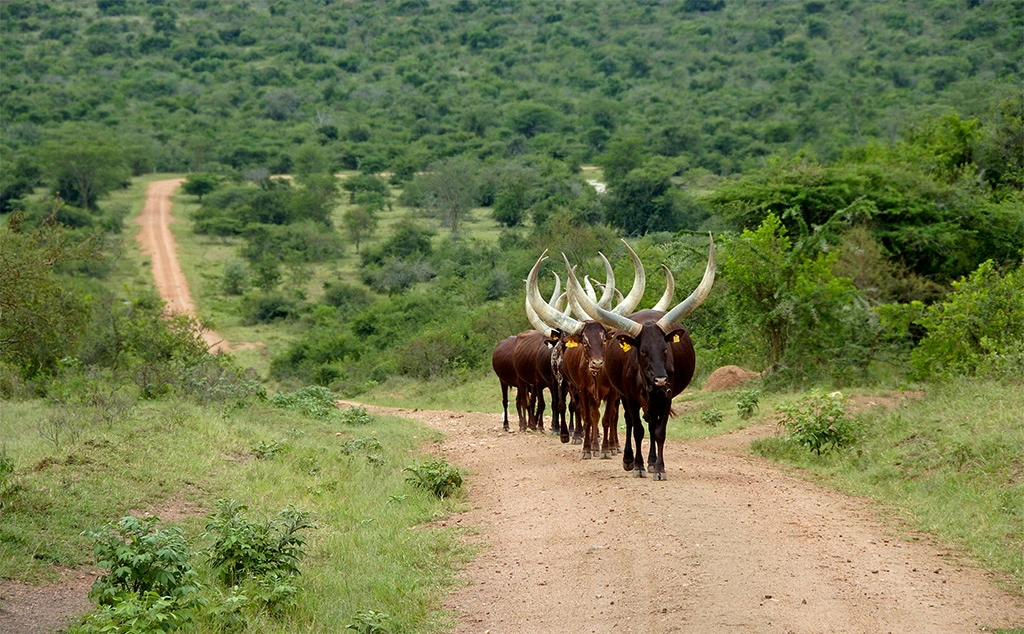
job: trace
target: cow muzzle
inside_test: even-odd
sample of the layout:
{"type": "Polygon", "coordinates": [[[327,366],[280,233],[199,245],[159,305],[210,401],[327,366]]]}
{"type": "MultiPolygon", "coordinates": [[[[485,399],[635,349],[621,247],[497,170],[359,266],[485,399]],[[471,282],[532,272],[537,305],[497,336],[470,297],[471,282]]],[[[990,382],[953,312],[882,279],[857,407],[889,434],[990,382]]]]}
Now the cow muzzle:
{"type": "Polygon", "coordinates": [[[589,368],[592,373],[598,372],[603,369],[604,363],[603,359],[599,360],[591,360],[589,363],[589,368]]]}
{"type": "Polygon", "coordinates": [[[653,380],[653,384],[655,388],[666,389],[668,386],[668,381],[667,377],[655,377],[653,380]]]}

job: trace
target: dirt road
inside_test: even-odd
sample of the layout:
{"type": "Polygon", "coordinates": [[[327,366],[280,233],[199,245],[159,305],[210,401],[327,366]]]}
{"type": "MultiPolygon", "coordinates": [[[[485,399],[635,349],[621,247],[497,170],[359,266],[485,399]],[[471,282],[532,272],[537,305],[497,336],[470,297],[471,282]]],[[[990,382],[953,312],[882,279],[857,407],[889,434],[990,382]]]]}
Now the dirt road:
{"type": "MultiPolygon", "coordinates": [[[[143,251],[151,257],[152,267],[156,288],[171,312],[194,314],[195,310],[187,281],[179,265],[176,255],[177,246],[169,225],[175,220],[171,215],[171,196],[184,180],[180,178],[153,182],[147,187],[147,195],[143,210],[136,220],[141,229],[137,237],[143,251]]],[[[211,330],[203,330],[202,337],[211,351],[230,351],[229,344],[218,334],[211,330]]]]}
{"type": "Polygon", "coordinates": [[[468,585],[454,593],[448,604],[458,615],[457,634],[527,634],[636,631],[646,634],[677,632],[709,634],[749,632],[790,634],[968,633],[996,627],[1024,626],[1024,605],[1020,599],[997,589],[990,574],[957,563],[953,552],[924,540],[903,539],[881,524],[866,503],[814,485],[733,447],[744,445],[729,438],[667,444],[668,482],[632,478],[616,460],[579,460],[579,448],[540,434],[501,433],[498,415],[378,408],[368,409],[417,419],[448,434],[440,449],[448,459],[470,470],[469,510],[450,519],[453,524],[480,529],[480,553],[461,574],[468,585]]]}

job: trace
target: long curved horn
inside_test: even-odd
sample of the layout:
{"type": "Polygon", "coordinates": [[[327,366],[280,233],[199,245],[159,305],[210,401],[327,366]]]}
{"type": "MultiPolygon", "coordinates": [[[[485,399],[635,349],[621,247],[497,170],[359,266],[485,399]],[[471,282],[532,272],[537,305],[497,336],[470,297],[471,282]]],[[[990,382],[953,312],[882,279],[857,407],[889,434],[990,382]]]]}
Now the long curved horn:
{"type": "Polygon", "coordinates": [[[671,304],[674,294],[675,284],[674,277],[669,268],[664,264],[661,265],[666,277],[666,288],[661,298],[658,302],[651,310],[655,310],[665,312],[671,304]]]}
{"type": "Polygon", "coordinates": [[[612,266],[603,253],[599,252],[600,257],[604,263],[606,271],[606,280],[601,297],[597,304],[603,308],[609,308],[614,298],[615,288],[615,278],[612,266]]]}
{"type": "Polygon", "coordinates": [[[713,236],[709,233],[710,243],[708,261],[704,275],[699,285],[688,297],[658,320],[657,324],[663,331],[668,332],[676,322],[689,315],[701,305],[710,292],[714,281],[716,268],[715,261],[713,236]]]}
{"type": "Polygon", "coordinates": [[[549,338],[553,336],[554,332],[553,328],[542,321],[533,308],[527,296],[525,304],[525,309],[528,320],[533,328],[535,330],[540,332],[549,338]]]}
{"type": "Polygon", "coordinates": [[[555,284],[554,289],[552,293],[551,298],[548,302],[551,305],[556,305],[557,300],[561,292],[561,280],[556,272],[552,271],[552,275],[554,276],[555,280],[555,284]]]}
{"type": "Polygon", "coordinates": [[[571,269],[567,259],[563,253],[566,264],[569,269],[569,274],[567,282],[571,301],[575,300],[586,313],[593,315],[594,319],[602,324],[611,328],[621,329],[634,336],[638,336],[642,329],[642,325],[635,321],[602,308],[587,297],[571,269]]]}
{"type": "Polygon", "coordinates": [[[622,240],[630,254],[633,261],[634,269],[634,281],[632,289],[626,297],[616,306],[611,310],[617,314],[622,315],[630,314],[635,311],[643,296],[645,291],[646,279],[643,265],[636,253],[625,240],[622,240]]]}
{"type": "Polygon", "coordinates": [[[588,296],[594,303],[601,304],[597,297],[596,291],[593,284],[588,276],[584,275],[583,285],[588,296]]]}
{"type": "Polygon", "coordinates": [[[546,257],[546,250],[532,269],[527,279],[526,286],[526,303],[537,315],[542,322],[550,326],[571,334],[577,334],[582,331],[583,323],[555,309],[549,304],[544,301],[539,292],[537,282],[538,272],[540,265],[546,257]]]}

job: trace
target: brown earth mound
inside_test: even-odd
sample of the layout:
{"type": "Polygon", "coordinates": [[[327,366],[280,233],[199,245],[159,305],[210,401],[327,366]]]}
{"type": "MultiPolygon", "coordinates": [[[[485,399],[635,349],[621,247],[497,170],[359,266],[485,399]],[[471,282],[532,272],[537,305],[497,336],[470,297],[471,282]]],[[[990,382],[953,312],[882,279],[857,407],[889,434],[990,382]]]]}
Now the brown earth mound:
{"type": "Polygon", "coordinates": [[[761,378],[761,374],[749,371],[738,366],[731,365],[717,368],[710,376],[701,391],[719,391],[731,389],[738,387],[748,382],[761,378]]]}

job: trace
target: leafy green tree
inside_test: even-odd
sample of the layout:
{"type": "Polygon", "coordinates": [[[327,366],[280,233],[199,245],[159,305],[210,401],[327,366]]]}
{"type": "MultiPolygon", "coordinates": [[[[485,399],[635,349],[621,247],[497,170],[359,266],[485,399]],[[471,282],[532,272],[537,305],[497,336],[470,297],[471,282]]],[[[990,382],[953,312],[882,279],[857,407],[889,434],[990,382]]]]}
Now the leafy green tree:
{"type": "Polygon", "coordinates": [[[602,167],[605,179],[611,187],[615,187],[618,182],[623,179],[632,171],[642,166],[651,158],[646,142],[640,136],[628,136],[614,139],[608,143],[605,153],[597,159],[598,165],[602,167]]]}
{"type": "Polygon", "coordinates": [[[220,178],[216,174],[202,173],[190,175],[182,185],[182,191],[187,194],[196,196],[201,203],[203,196],[210,193],[216,189],[220,182],[220,178]]]}
{"type": "Polygon", "coordinates": [[[452,235],[457,234],[459,222],[477,201],[479,186],[478,163],[468,157],[460,156],[442,160],[434,163],[429,167],[426,174],[420,177],[423,200],[426,209],[441,220],[442,224],[450,228],[452,235]]]}
{"type": "Polygon", "coordinates": [[[651,160],[641,168],[633,169],[623,177],[616,179],[615,184],[604,198],[606,218],[611,225],[619,228],[629,235],[640,235],[655,231],[674,231],[681,227],[682,221],[682,210],[672,186],[670,179],[672,167],[662,160],[651,160]]]}
{"type": "Polygon", "coordinates": [[[362,192],[373,192],[378,194],[385,199],[391,197],[391,191],[387,182],[382,178],[373,174],[358,174],[342,179],[341,188],[349,193],[349,202],[355,204],[357,195],[362,192]]]}
{"type": "Polygon", "coordinates": [[[538,176],[535,170],[521,162],[514,161],[497,166],[492,176],[495,186],[495,191],[493,207],[493,217],[501,224],[508,227],[521,225],[532,201],[533,191],[538,181],[538,176]]]}
{"type": "Polygon", "coordinates": [[[984,178],[994,187],[1015,190],[1024,190],[1024,91],[1011,98],[1001,101],[997,106],[987,125],[980,131],[975,154],[977,164],[984,178]]]}
{"type": "Polygon", "coordinates": [[[75,242],[68,231],[55,224],[48,224],[32,229],[22,226],[21,212],[14,212],[5,227],[0,227],[0,361],[14,366],[27,378],[52,371],[61,357],[73,355],[88,319],[88,302],[83,295],[74,291],[58,273],[58,267],[76,260],[97,258],[96,243],[92,241],[75,242]]]}
{"type": "Polygon", "coordinates": [[[800,373],[842,359],[847,362],[849,347],[861,342],[869,333],[854,334],[863,324],[849,320],[858,313],[865,321],[868,313],[858,302],[859,295],[849,279],[836,277],[831,269],[839,253],[820,251],[820,242],[805,237],[795,242],[789,238],[779,218],[770,213],[757,230],[744,230],[738,238],[729,240],[722,250],[721,271],[723,280],[728,286],[729,328],[736,340],[747,341],[772,371],[784,369],[800,373]]]}
{"type": "Polygon", "coordinates": [[[952,283],[954,290],[941,302],[928,307],[918,322],[928,332],[913,351],[911,359],[917,375],[924,378],[988,374],[999,377],[1019,379],[1024,378],[1024,263],[1002,276],[991,260],[987,260],[968,276],[952,283]]]}
{"type": "Polygon", "coordinates": [[[355,245],[357,254],[359,253],[360,245],[363,241],[373,236],[376,231],[378,224],[378,219],[375,213],[369,208],[365,206],[359,205],[350,208],[345,211],[343,219],[345,230],[349,238],[355,245]]]}
{"type": "Polygon", "coordinates": [[[43,143],[38,150],[39,161],[52,192],[73,206],[95,210],[99,197],[128,182],[129,171],[122,157],[122,150],[112,138],[112,134],[101,126],[83,124],[76,126],[66,126],[59,131],[54,138],[43,143]]]}

